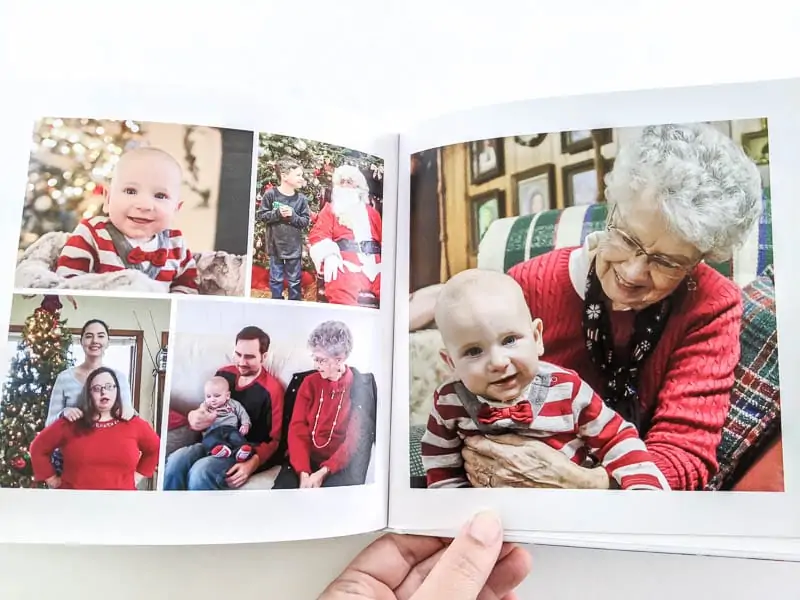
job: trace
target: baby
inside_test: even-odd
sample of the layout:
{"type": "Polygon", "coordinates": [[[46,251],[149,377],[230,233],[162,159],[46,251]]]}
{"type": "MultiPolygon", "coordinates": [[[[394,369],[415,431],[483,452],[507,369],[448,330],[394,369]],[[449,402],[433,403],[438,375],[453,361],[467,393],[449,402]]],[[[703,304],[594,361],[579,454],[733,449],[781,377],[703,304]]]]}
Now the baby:
{"type": "Polygon", "coordinates": [[[151,147],[140,147],[123,153],[116,166],[109,189],[105,191],[103,208],[107,216],[98,216],[82,220],[67,241],[58,258],[56,274],[68,278],[87,273],[105,273],[131,269],[139,271],[163,285],[165,291],[176,293],[197,294],[197,273],[194,258],[187,247],[180,231],[169,228],[173,219],[181,206],[180,195],[182,179],[182,169],[176,160],[165,151],[151,147]]]}
{"type": "Polygon", "coordinates": [[[229,384],[225,378],[218,376],[214,376],[206,382],[204,387],[205,395],[204,403],[206,411],[216,415],[216,419],[203,433],[202,444],[209,455],[221,458],[226,458],[233,455],[237,462],[242,462],[246,460],[252,455],[253,449],[245,438],[251,426],[251,419],[241,403],[231,398],[229,384]]]}
{"type": "Polygon", "coordinates": [[[428,488],[469,487],[461,453],[464,437],[471,435],[512,433],[536,439],[564,453],[574,462],[580,464],[590,456],[595,457],[622,489],[669,490],[665,477],[652,461],[634,426],[604,404],[603,400],[574,372],[539,360],[544,351],[541,319],[532,319],[521,288],[511,277],[494,271],[471,269],[457,274],[444,285],[436,303],[435,320],[444,342],[442,357],[454,371],[456,377],[437,389],[421,447],[428,488]]]}

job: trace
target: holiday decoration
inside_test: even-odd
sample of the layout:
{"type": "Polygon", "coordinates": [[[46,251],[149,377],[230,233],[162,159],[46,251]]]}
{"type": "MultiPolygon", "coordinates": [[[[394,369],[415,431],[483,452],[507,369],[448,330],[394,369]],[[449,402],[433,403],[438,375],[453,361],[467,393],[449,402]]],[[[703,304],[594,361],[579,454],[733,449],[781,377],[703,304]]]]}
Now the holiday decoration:
{"type": "Polygon", "coordinates": [[[29,451],[30,444],[38,432],[44,427],[52,388],[58,374],[73,364],[70,348],[73,339],[64,319],[60,320],[61,304],[57,296],[45,296],[43,302],[26,320],[15,356],[11,359],[9,371],[0,402],[0,487],[41,487],[33,481],[29,451]]]}
{"type": "Polygon", "coordinates": [[[123,151],[138,144],[143,132],[140,124],[132,121],[116,121],[85,119],[46,118],[37,121],[34,130],[20,238],[20,249],[24,249],[45,233],[53,231],[72,231],[81,219],[100,214],[103,202],[103,195],[114,167],[123,151]]]}
{"type": "MultiPolygon", "coordinates": [[[[370,201],[380,213],[382,208],[384,166],[381,159],[364,153],[337,146],[316,141],[272,134],[260,134],[259,139],[257,179],[257,190],[260,197],[268,189],[279,185],[280,181],[275,169],[276,162],[283,157],[294,159],[304,168],[306,185],[301,191],[308,198],[313,222],[318,212],[329,198],[331,190],[331,177],[335,168],[343,164],[355,165],[363,172],[370,186],[370,201]]],[[[256,221],[254,232],[254,265],[268,269],[268,258],[265,252],[265,224],[261,221],[256,221]]],[[[303,271],[313,271],[313,265],[304,250],[303,263],[303,271]]]]}

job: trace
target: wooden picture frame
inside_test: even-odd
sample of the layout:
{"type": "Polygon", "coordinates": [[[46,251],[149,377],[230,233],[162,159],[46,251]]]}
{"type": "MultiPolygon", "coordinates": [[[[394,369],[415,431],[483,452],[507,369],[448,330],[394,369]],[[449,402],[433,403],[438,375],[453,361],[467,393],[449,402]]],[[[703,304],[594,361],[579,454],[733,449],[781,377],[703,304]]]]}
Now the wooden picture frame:
{"type": "Polygon", "coordinates": [[[554,208],[556,204],[556,166],[551,163],[546,163],[512,175],[512,193],[514,212],[516,216],[533,214],[554,208]],[[541,203],[536,201],[539,194],[542,198],[541,203]]]}
{"type": "Polygon", "coordinates": [[[469,225],[470,229],[469,242],[469,248],[473,256],[477,254],[481,238],[495,220],[505,217],[505,191],[500,189],[495,189],[469,198],[469,225]],[[484,208],[483,215],[480,211],[484,208]]]}
{"type": "Polygon", "coordinates": [[[765,165],[769,164],[769,142],[767,129],[763,129],[758,131],[746,132],[741,135],[741,144],[743,149],[749,158],[758,165],[765,165]]]}
{"type": "Polygon", "coordinates": [[[595,131],[599,133],[600,141],[601,146],[612,142],[612,129],[598,129],[596,130],[584,130],[564,131],[560,133],[561,143],[561,150],[562,154],[574,154],[586,151],[592,149],[593,145],[591,135],[591,131],[595,131]]]}
{"type": "MultiPolygon", "coordinates": [[[[587,205],[604,202],[604,198],[597,193],[597,183],[594,158],[562,167],[562,187],[564,199],[564,208],[577,205],[587,205]],[[588,201],[588,195],[592,192],[584,191],[592,189],[591,179],[588,179],[587,173],[591,173],[594,177],[594,197],[592,201],[588,201]],[[576,177],[580,177],[587,180],[586,182],[582,181],[576,183],[576,177]],[[581,197],[576,199],[576,190],[581,197]]],[[[613,168],[613,159],[604,159],[605,175],[613,168]]]]}
{"type": "Polygon", "coordinates": [[[491,180],[503,175],[505,171],[504,158],[504,144],[505,138],[495,138],[493,139],[481,140],[473,141],[468,143],[468,151],[470,174],[470,181],[472,185],[477,185],[491,180]]]}

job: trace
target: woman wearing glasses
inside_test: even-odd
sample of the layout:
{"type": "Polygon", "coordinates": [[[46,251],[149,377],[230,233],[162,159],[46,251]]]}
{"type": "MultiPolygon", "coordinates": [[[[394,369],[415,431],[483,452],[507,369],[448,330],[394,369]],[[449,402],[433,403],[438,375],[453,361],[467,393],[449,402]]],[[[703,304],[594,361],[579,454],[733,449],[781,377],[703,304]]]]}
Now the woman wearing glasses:
{"type": "Polygon", "coordinates": [[[376,384],[373,375],[361,373],[347,364],[353,345],[352,334],[346,324],[338,321],[326,321],[317,326],[309,336],[308,343],[315,370],[295,377],[287,389],[288,398],[301,376],[288,433],[288,464],[283,466],[274,484],[274,489],[331,487],[364,484],[375,437],[376,397],[376,384]]]}
{"type": "MultiPolygon", "coordinates": [[[[577,371],[613,408],[632,422],[673,490],[701,490],[718,468],[716,454],[727,412],[740,350],[741,301],[739,288],[704,262],[726,260],[745,239],[760,215],[761,183],[757,168],[737,145],[710,125],[647,126],[638,138],[620,148],[612,171],[607,177],[608,225],[605,231],[589,235],[582,247],[557,249],[511,268],[510,273],[523,287],[532,314],[548,324],[544,332],[544,359],[577,371]]],[[[488,486],[490,473],[494,486],[521,485],[537,486],[540,481],[562,481],[565,488],[609,488],[610,480],[604,469],[577,466],[555,450],[511,436],[494,441],[475,436],[467,440],[463,454],[468,475],[475,486],[488,486]]]]}
{"type": "Polygon", "coordinates": [[[119,381],[113,369],[101,366],[89,374],[81,395],[80,406],[81,416],[73,422],[61,417],[40,432],[31,444],[30,452],[35,481],[46,482],[49,488],[96,490],[135,490],[137,477],[151,477],[158,463],[159,438],[148,423],[137,416],[124,421],[119,381]],[[51,461],[51,455],[56,448],[60,448],[63,459],[63,468],[59,476],[51,461]]]}

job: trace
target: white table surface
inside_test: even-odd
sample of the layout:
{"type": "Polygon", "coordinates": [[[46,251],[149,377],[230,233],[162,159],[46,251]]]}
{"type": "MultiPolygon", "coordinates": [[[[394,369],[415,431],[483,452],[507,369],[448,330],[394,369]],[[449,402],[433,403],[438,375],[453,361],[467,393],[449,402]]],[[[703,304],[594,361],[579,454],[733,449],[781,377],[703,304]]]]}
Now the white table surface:
{"type": "MultiPolygon", "coordinates": [[[[58,81],[119,80],[151,85],[202,80],[236,93],[263,93],[279,71],[291,73],[291,84],[283,87],[289,101],[337,103],[396,131],[414,119],[457,108],[527,97],[794,76],[800,75],[800,36],[793,30],[800,21],[800,5],[766,0],[750,3],[687,0],[576,2],[463,1],[457,4],[419,0],[346,1],[310,3],[229,1],[214,3],[178,3],[39,0],[33,3],[5,2],[0,8],[0,74],[31,79],[31,85],[44,85],[43,65],[62,64],[62,69],[47,69],[48,93],[57,93],[58,81]],[[263,52],[268,38],[270,46],[288,48],[291,61],[260,61],[253,56],[263,52]],[[342,87],[349,71],[358,85],[342,87]],[[144,34],[156,32],[145,44],[144,34]]],[[[362,537],[314,542],[230,547],[70,547],[0,546],[0,595],[3,599],[180,598],[312,598],[371,537],[362,537]]],[[[548,547],[534,547],[534,572],[520,590],[520,598],[666,599],[721,598],[797,598],[800,564],[548,547]]]]}

